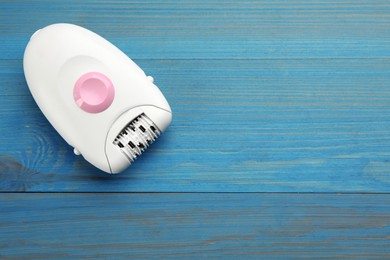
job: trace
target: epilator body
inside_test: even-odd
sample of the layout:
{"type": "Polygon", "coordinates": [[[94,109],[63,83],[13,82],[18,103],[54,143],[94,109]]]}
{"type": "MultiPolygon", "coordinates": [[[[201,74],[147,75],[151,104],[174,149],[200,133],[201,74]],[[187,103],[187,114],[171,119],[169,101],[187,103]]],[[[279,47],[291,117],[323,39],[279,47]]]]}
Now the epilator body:
{"type": "Polygon", "coordinates": [[[24,73],[30,90],[36,102],[43,113],[52,125],[68,144],[73,147],[76,154],[80,154],[89,162],[98,168],[108,173],[117,173],[122,171],[130,165],[170,124],[172,117],[171,108],[163,95],[153,82],[153,78],[149,76],[128,57],[111,43],[93,32],[79,26],[68,24],[53,24],[37,31],[31,38],[24,53],[24,73]]]}

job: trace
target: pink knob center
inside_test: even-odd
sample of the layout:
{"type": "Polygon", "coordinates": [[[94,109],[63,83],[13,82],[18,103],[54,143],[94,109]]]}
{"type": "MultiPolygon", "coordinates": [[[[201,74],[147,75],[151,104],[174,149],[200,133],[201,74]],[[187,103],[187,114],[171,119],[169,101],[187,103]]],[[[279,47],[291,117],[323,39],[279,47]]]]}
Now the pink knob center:
{"type": "Polygon", "coordinates": [[[77,105],[83,110],[90,113],[98,113],[103,111],[107,109],[112,103],[114,98],[115,92],[114,86],[108,77],[103,74],[99,72],[89,72],[84,74],[76,81],[73,92],[74,99],[77,105]]]}

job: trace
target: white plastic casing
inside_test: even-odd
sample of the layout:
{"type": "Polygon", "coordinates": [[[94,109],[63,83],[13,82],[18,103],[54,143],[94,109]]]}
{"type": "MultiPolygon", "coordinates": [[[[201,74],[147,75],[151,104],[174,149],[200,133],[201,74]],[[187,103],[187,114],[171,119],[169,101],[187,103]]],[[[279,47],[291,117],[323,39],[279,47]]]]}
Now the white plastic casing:
{"type": "Polygon", "coordinates": [[[143,71],[128,57],[111,43],[98,35],[84,28],[70,24],[53,24],[39,30],[31,37],[24,54],[24,72],[30,91],[41,110],[52,125],[68,144],[75,148],[75,151],[81,153],[86,160],[98,168],[109,173],[119,173],[129,166],[131,162],[113,142],[115,138],[128,123],[141,114],[145,114],[161,131],[165,130],[171,122],[172,116],[170,106],[158,88],[154,85],[151,77],[147,77],[143,71]],[[77,80],[83,75],[90,72],[102,73],[110,79],[115,90],[115,94],[112,103],[103,111],[90,113],[84,110],[76,103],[74,96],[74,90],[77,80]]]}

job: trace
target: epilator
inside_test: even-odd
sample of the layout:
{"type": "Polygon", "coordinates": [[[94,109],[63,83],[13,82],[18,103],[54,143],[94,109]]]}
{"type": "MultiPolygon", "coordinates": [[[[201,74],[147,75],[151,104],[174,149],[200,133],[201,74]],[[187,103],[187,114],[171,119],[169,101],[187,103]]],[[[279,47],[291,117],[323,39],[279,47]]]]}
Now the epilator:
{"type": "Polygon", "coordinates": [[[172,117],[171,108],[163,95],[153,82],[153,78],[149,76],[128,57],[111,43],[93,32],[79,26],[68,24],[53,24],[37,31],[31,37],[24,54],[24,73],[30,90],[36,102],[43,113],[57,131],[74,150],[75,154],[80,154],[91,164],[108,173],[119,173],[128,167],[170,124],[172,117]]]}

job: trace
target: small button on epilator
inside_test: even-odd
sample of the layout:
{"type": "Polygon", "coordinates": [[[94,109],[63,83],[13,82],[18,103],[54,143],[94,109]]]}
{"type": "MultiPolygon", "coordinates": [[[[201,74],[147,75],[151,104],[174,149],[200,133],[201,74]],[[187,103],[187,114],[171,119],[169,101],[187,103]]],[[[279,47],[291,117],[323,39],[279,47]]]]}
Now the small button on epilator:
{"type": "Polygon", "coordinates": [[[115,90],[113,85],[111,81],[108,77],[103,74],[99,72],[89,72],[82,75],[76,82],[73,91],[73,96],[76,103],[81,109],[87,112],[92,113],[98,113],[103,111],[107,109],[112,103],[114,99],[115,94],[115,90]]]}

